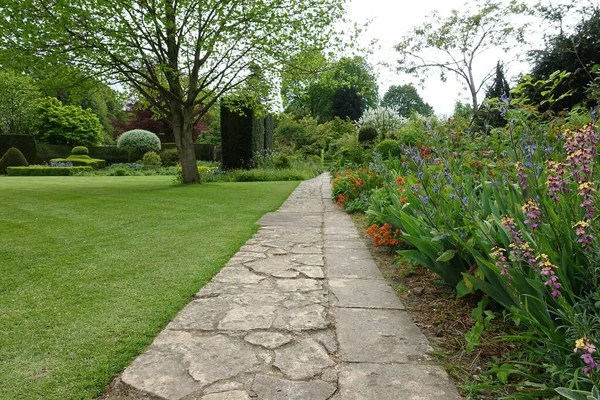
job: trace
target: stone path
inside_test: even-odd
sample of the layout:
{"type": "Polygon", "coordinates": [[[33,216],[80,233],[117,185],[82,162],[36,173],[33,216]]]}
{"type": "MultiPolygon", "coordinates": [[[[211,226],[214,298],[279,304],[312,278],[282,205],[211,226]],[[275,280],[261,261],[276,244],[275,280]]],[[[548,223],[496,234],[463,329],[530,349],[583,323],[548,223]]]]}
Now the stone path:
{"type": "Polygon", "coordinates": [[[111,386],[105,399],[232,400],[265,399],[332,400],[461,399],[443,369],[429,364],[427,340],[413,323],[393,290],[387,285],[350,218],[330,201],[331,188],[328,173],[301,183],[277,212],[267,214],[258,222],[262,227],[156,338],[146,351],[135,360],[111,386]]]}

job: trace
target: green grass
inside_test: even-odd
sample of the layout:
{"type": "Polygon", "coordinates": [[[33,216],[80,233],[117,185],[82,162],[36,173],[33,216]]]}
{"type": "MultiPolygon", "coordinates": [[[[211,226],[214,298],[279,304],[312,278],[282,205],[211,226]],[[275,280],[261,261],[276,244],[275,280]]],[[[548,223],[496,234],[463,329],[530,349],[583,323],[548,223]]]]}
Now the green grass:
{"type": "Polygon", "coordinates": [[[254,222],[265,213],[276,209],[296,186],[297,182],[216,183],[181,186],[173,185],[171,176],[149,176],[145,177],[0,177],[0,395],[0,399],[88,399],[102,393],[107,383],[138,355],[166,324],[258,228],[254,222]]]}

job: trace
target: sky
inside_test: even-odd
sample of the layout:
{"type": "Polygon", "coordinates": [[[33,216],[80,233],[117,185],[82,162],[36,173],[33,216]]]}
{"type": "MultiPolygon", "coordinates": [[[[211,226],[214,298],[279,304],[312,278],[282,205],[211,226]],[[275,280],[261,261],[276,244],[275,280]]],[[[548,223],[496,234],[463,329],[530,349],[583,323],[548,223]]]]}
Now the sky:
{"type": "MultiPolygon", "coordinates": [[[[464,9],[465,0],[423,0],[419,1],[393,0],[348,0],[347,9],[347,18],[361,25],[370,21],[361,37],[361,43],[364,47],[373,39],[377,40],[377,46],[369,46],[372,52],[369,58],[378,75],[380,97],[384,95],[390,85],[400,85],[408,83],[413,83],[424,100],[432,106],[438,115],[451,115],[457,100],[470,103],[470,96],[466,88],[462,86],[455,77],[449,75],[446,83],[441,82],[438,71],[430,70],[430,75],[426,77],[425,88],[420,87],[418,78],[399,74],[395,71],[398,55],[394,48],[403,36],[422,23],[433,10],[437,10],[441,16],[449,15],[452,9],[464,9]],[[384,67],[380,63],[387,63],[391,67],[384,67]]],[[[476,73],[484,74],[493,69],[499,59],[505,60],[514,58],[514,54],[507,56],[500,50],[490,50],[478,58],[474,68],[476,73]]],[[[508,75],[516,75],[524,70],[528,65],[514,63],[508,66],[508,75]]],[[[538,33],[537,43],[541,43],[541,33],[538,33]]],[[[485,94],[480,94],[478,98],[483,98],[485,94]]]]}

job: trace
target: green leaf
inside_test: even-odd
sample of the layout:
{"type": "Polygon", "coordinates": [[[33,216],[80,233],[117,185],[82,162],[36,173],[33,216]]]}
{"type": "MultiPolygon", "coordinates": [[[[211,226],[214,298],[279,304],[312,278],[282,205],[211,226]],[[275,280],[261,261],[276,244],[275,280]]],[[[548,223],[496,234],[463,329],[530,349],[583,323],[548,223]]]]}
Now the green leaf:
{"type": "Polygon", "coordinates": [[[556,391],[557,392],[568,399],[573,400],[586,400],[588,399],[587,394],[588,396],[589,392],[582,391],[569,389],[567,388],[561,387],[555,389],[556,391]]]}
{"type": "Polygon", "coordinates": [[[466,296],[473,292],[472,291],[466,284],[464,280],[462,280],[456,285],[457,297],[457,298],[461,298],[466,296]]]}
{"type": "Polygon", "coordinates": [[[438,262],[445,262],[449,261],[454,258],[458,251],[456,250],[448,250],[446,251],[435,260],[438,262]]]}

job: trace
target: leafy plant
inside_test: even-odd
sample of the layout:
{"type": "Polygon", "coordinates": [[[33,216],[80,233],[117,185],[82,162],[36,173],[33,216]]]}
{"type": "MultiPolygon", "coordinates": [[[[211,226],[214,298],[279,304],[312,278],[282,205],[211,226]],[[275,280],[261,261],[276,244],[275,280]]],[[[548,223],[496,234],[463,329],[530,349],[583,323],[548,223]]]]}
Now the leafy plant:
{"type": "Polygon", "coordinates": [[[132,151],[136,151],[141,153],[145,153],[151,151],[158,152],[161,148],[160,140],[157,135],[149,131],[137,129],[135,130],[127,131],[120,135],[117,141],[117,148],[132,151]]]}

